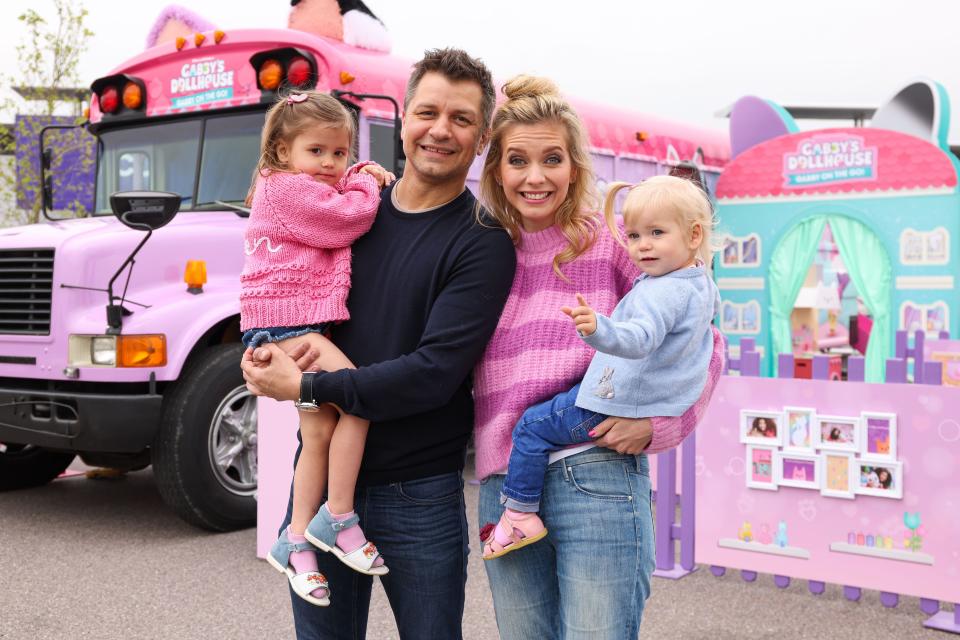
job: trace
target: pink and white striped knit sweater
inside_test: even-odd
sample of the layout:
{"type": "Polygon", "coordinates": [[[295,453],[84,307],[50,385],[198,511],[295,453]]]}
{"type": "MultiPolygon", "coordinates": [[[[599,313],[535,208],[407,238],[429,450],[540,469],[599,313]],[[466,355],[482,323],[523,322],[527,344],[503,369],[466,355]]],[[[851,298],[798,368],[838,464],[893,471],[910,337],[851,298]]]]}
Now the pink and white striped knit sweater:
{"type": "Polygon", "coordinates": [[[241,329],[298,326],[350,319],[346,304],[351,282],[351,244],[370,229],[378,210],[380,189],[374,176],[358,172],[366,163],[359,163],[349,169],[335,186],[324,184],[303,173],[272,172],[258,177],[245,238],[246,261],[241,276],[241,329]]]}
{"type": "MultiPolygon", "coordinates": [[[[602,228],[594,245],[589,250],[560,268],[571,282],[562,281],[552,269],[553,257],[567,245],[560,228],[555,226],[536,233],[521,232],[521,241],[517,249],[517,269],[510,293],[494,335],[474,373],[476,472],[479,477],[505,472],[512,446],[511,434],[516,422],[528,407],[548,399],[580,382],[595,352],[578,337],[569,318],[560,311],[561,306],[574,306],[578,292],[600,313],[609,315],[619,300],[631,287],[639,272],[624,249],[602,228]]],[[[699,400],[681,417],[653,419],[653,438],[646,453],[658,453],[677,446],[693,429],[705,411],[723,367],[724,344],[721,334],[715,330],[715,348],[709,367],[708,381],[699,400]]]]}

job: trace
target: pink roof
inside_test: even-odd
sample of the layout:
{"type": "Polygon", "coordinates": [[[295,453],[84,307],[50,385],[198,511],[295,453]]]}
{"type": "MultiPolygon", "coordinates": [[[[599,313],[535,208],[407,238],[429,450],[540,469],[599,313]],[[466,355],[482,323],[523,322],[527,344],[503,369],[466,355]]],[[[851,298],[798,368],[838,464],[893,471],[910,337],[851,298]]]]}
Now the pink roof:
{"type": "Polygon", "coordinates": [[[839,128],[802,132],[776,137],[746,150],[727,165],[717,185],[718,199],[776,197],[817,194],[845,194],[863,192],[882,192],[938,188],[956,189],[958,183],[957,172],[948,154],[936,146],[922,139],[890,130],[863,128],[839,128]]]}

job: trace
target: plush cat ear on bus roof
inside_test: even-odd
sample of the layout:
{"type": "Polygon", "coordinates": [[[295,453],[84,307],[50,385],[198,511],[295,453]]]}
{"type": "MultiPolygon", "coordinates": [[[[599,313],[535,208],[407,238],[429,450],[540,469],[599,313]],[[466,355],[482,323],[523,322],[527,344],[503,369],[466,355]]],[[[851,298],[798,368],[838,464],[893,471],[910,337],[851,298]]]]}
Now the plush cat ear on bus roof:
{"type": "Polygon", "coordinates": [[[746,96],[739,99],[730,110],[730,124],[731,156],[735,157],[744,151],[764,141],[787,134],[794,133],[799,130],[793,117],[777,103],[754,96],[746,96]]]}
{"type": "Polygon", "coordinates": [[[168,5],[159,14],[147,36],[146,47],[151,48],[160,44],[174,41],[179,37],[190,39],[194,34],[213,30],[217,27],[205,18],[184,7],[177,5],[168,5]]]}
{"type": "Polygon", "coordinates": [[[918,78],[900,89],[877,109],[870,123],[871,127],[896,131],[926,140],[946,151],[949,151],[948,135],[950,122],[950,108],[948,94],[942,85],[930,79],[918,78]]]}
{"type": "Polygon", "coordinates": [[[291,10],[288,22],[290,28],[340,40],[349,45],[378,51],[389,52],[391,48],[391,41],[385,26],[361,0],[291,0],[291,10]],[[332,25],[331,21],[337,13],[340,19],[332,25]]]}

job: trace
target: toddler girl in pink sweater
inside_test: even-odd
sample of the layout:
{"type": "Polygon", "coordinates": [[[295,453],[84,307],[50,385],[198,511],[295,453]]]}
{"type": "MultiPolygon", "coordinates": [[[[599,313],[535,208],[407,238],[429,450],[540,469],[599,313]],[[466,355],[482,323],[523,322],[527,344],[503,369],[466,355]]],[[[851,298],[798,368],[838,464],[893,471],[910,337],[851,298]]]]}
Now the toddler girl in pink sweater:
{"type": "MultiPolygon", "coordinates": [[[[360,163],[347,168],[355,134],[354,119],[344,106],[328,94],[310,91],[288,94],[269,110],[261,138],[261,154],[248,198],[251,212],[245,236],[246,261],[241,277],[241,326],[243,343],[250,350],[266,342],[283,342],[311,332],[323,333],[330,324],[350,319],[346,304],[350,286],[351,244],[369,230],[378,210],[380,189],[395,177],[375,163],[360,163]]],[[[314,546],[333,553],[354,570],[371,575],[384,575],[388,571],[374,545],[366,540],[353,509],[354,492],[369,423],[355,416],[341,415],[332,406],[298,405],[302,451],[295,467],[291,524],[274,544],[266,560],[287,575],[294,593],[315,605],[329,605],[329,585],[318,569],[314,546]],[[326,484],[328,502],[320,506],[326,484]]],[[[328,344],[319,364],[328,371],[354,366],[332,343],[328,344]]]]}

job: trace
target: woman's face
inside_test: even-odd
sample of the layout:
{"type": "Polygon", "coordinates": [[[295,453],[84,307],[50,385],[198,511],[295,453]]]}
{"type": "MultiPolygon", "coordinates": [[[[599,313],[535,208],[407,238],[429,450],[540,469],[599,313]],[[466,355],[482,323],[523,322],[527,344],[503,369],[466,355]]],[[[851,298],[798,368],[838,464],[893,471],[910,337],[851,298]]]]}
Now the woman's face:
{"type": "Polygon", "coordinates": [[[879,479],[882,483],[888,482],[889,477],[889,473],[886,469],[882,469],[882,468],[877,471],[879,479]]]}
{"type": "Polygon", "coordinates": [[[566,198],[570,185],[577,175],[571,162],[564,126],[560,123],[544,122],[535,124],[520,124],[509,127],[504,134],[502,146],[503,151],[497,173],[507,201],[519,212],[521,225],[526,232],[542,231],[555,223],[557,211],[566,198]]]}

